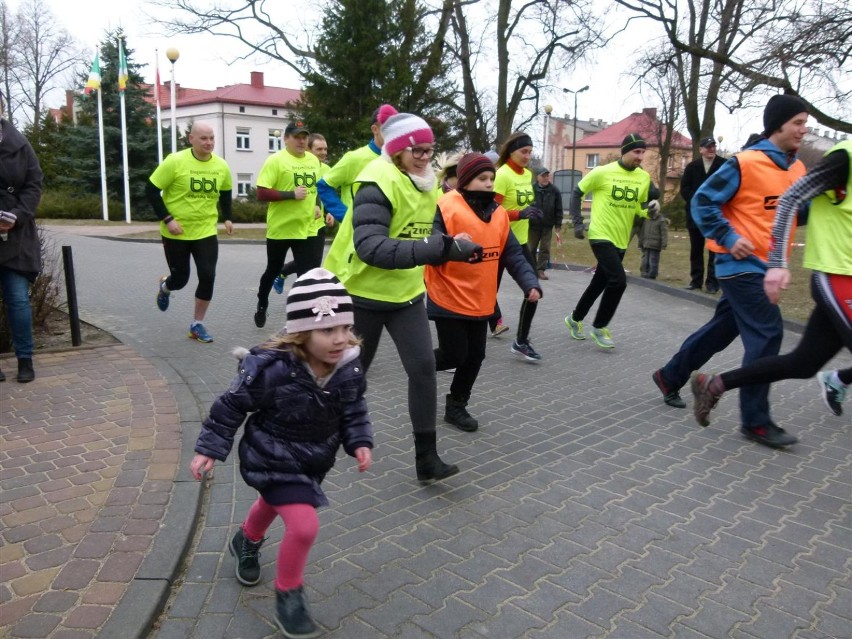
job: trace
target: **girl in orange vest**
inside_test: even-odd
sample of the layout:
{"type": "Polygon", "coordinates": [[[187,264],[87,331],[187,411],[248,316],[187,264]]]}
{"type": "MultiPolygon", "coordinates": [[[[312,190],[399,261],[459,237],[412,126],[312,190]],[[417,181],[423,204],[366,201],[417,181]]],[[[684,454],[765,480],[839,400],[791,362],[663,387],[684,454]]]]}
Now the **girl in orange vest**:
{"type": "Polygon", "coordinates": [[[435,352],[436,370],[456,369],[446,400],[445,421],[469,433],[478,429],[478,422],[466,410],[472,389],[484,360],[489,316],[493,313],[498,289],[498,268],[502,260],[507,270],[531,302],[537,302],[542,294],[535,271],[524,255],[521,245],[510,231],[508,212],[495,201],[493,188],[496,169],[487,157],[478,153],[468,153],[457,163],[457,186],[439,199],[433,231],[456,237],[471,239],[483,247],[483,260],[477,264],[447,262],[437,266],[426,266],[425,273],[428,317],[435,322],[439,345],[435,352]]]}

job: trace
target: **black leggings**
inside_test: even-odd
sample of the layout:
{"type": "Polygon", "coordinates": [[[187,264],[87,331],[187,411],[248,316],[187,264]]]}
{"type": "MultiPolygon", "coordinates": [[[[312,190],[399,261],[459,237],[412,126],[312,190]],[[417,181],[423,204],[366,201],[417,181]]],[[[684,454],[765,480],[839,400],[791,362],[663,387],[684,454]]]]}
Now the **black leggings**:
{"type": "Polygon", "coordinates": [[[257,297],[259,307],[268,308],[270,290],[276,277],[281,273],[288,250],[292,250],[294,258],[296,275],[301,275],[311,269],[320,266],[321,260],[316,258],[316,242],[310,243],[315,238],[299,239],[274,239],[266,238],[267,263],[266,268],[260,279],[257,297]]]}
{"type": "MultiPolygon", "coordinates": [[[[844,316],[841,304],[845,302],[832,289],[829,275],[814,271],[811,281],[811,292],[816,305],[810,316],[801,339],[795,349],[787,354],[759,359],[745,367],[720,374],[726,391],[751,384],[766,384],[785,379],[807,379],[813,376],[844,347],[852,351],[852,329],[848,318],[844,316]]],[[[849,371],[844,371],[840,381],[847,383],[843,378],[849,379],[849,371]]]]}
{"type": "Polygon", "coordinates": [[[190,256],[194,260],[198,277],[198,285],[195,292],[195,298],[209,302],[212,298],[218,257],[218,240],[216,234],[208,237],[196,240],[181,240],[165,237],[161,238],[170,274],[165,283],[166,288],[170,291],[177,291],[185,287],[189,280],[190,272],[190,256]]]}
{"type": "Polygon", "coordinates": [[[607,327],[614,316],[626,287],[626,275],[622,262],[626,251],[618,248],[610,241],[590,241],[591,248],[597,260],[595,271],[591,281],[585,290],[572,313],[574,320],[581,321],[586,317],[596,299],[603,294],[592,327],[599,328],[607,327]]]}
{"type": "MultiPolygon", "coordinates": [[[[524,343],[528,341],[532,322],[537,309],[538,302],[531,302],[524,296],[520,311],[517,333],[517,342],[524,343]]],[[[502,312],[498,303],[495,303],[495,308],[494,312],[488,319],[488,326],[492,332],[496,327],[498,320],[502,319],[502,312]]],[[[521,245],[522,251],[527,261],[535,272],[536,268],[535,261],[526,243],[521,245]]],[[[502,264],[498,270],[498,289],[499,289],[505,268],[502,264]]]]}
{"type": "MultiPolygon", "coordinates": [[[[321,228],[316,236],[307,238],[307,241],[310,242],[315,253],[313,259],[316,267],[321,266],[325,244],[326,228],[321,228]]],[[[282,277],[287,277],[297,272],[296,263],[295,259],[284,264],[280,273],[282,277]]]]}
{"type": "Polygon", "coordinates": [[[437,370],[456,369],[450,388],[450,393],[455,399],[463,401],[468,400],[484,359],[486,350],[487,320],[475,320],[452,318],[435,318],[435,323],[439,346],[434,351],[437,370]]]}

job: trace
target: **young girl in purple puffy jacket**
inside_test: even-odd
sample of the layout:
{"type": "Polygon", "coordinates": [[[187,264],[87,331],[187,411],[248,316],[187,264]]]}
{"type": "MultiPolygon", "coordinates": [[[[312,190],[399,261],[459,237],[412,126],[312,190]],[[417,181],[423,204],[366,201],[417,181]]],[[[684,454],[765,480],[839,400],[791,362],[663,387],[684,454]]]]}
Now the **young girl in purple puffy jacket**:
{"type": "Polygon", "coordinates": [[[359,356],[359,342],[352,334],[353,313],[352,300],[341,283],[331,272],[317,267],[296,279],[288,295],[285,333],[249,350],[237,353],[241,360],[238,373],[227,391],[214,402],[196,444],[191,470],[196,479],[212,469],[215,460],[224,461],[232,448],[236,431],[250,413],[239,446],[240,471],[245,481],[260,493],[228,547],[235,560],[235,575],[242,585],[253,586],[260,582],[260,549],[265,533],[278,515],[284,521],[285,531],[278,554],[276,584],[276,621],[284,635],[291,638],[315,637],[320,633],[309,612],[303,588],[304,567],[320,526],[316,509],[329,503],[319,484],[333,465],[340,445],[357,460],[359,472],[368,470],[372,461],[372,429],[364,396],[366,384],[359,356]]]}

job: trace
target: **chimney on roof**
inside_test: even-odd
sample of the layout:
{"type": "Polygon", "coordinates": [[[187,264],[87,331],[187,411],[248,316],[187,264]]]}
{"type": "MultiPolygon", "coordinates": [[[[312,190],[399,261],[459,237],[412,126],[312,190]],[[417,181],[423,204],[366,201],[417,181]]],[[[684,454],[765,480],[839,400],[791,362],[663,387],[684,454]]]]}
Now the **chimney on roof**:
{"type": "Polygon", "coordinates": [[[654,120],[656,119],[657,112],[657,108],[644,108],[642,112],[642,113],[646,115],[650,118],[654,120]]]}
{"type": "Polygon", "coordinates": [[[252,71],[250,75],[251,75],[251,79],[250,83],[252,87],[261,89],[264,88],[264,73],[259,71],[252,71]]]}

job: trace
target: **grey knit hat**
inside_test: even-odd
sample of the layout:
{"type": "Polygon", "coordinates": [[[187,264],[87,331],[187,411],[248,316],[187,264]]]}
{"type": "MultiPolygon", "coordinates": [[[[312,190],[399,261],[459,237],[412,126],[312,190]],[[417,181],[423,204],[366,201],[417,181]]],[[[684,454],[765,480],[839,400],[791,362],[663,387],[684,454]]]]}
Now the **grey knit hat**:
{"type": "Polygon", "coordinates": [[[293,284],[288,294],[286,310],[287,314],[286,333],[288,334],[343,325],[353,325],[354,317],[352,300],[344,287],[333,273],[323,268],[315,268],[301,275],[293,284]]]}

